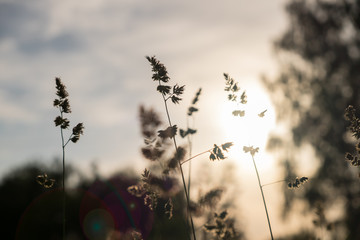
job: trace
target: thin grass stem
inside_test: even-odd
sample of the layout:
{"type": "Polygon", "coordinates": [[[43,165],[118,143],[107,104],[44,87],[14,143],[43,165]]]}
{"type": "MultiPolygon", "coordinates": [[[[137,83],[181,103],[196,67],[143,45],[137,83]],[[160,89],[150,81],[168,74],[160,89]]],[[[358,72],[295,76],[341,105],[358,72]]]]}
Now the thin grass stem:
{"type": "Polygon", "coordinates": [[[190,159],[184,160],[182,163],[181,161],[181,165],[189,161],[190,161],[195,158],[203,154],[207,153],[211,151],[211,149],[207,150],[203,152],[189,158],[190,159]]]}
{"type": "MultiPolygon", "coordinates": [[[[66,238],[66,201],[65,182],[65,147],[67,143],[65,145],[64,143],[64,139],[63,130],[64,129],[60,128],[61,132],[62,148],[62,188],[63,201],[62,202],[62,210],[63,214],[62,219],[63,224],[62,228],[62,232],[63,240],[67,239],[66,238]]],[[[63,118],[63,112],[64,111],[60,110],[61,118],[63,118]]]]}
{"type": "Polygon", "coordinates": [[[263,202],[267,218],[269,229],[271,237],[272,240],[274,240],[272,232],[271,225],[268,212],[265,199],[262,186],[261,183],[261,182],[257,168],[254,157],[253,158],[253,154],[251,154],[254,166],[254,167],[256,171],[259,187],[261,191],[263,202]]]}
{"type": "Polygon", "coordinates": [[[269,183],[262,185],[262,187],[274,184],[282,182],[285,182],[287,180],[280,180],[278,181],[277,181],[269,183]]]}
{"type": "Polygon", "coordinates": [[[72,133],[69,138],[65,144],[63,145],[64,147],[65,148],[69,142],[70,142],[73,135],[72,133]]]}
{"type": "MultiPolygon", "coordinates": [[[[189,199],[192,199],[190,198],[191,190],[191,165],[192,165],[190,161],[188,168],[188,191],[189,199]]],[[[192,142],[191,135],[188,135],[187,137],[189,149],[189,156],[191,159],[192,155],[192,142]]],[[[187,128],[189,128],[189,118],[187,115],[187,128]]]]}
{"type": "MultiPolygon", "coordinates": [[[[178,162],[182,179],[183,185],[187,203],[187,209],[188,215],[190,219],[193,236],[194,240],[196,240],[195,228],[194,225],[190,210],[190,201],[187,189],[184,175],[181,162],[180,163],[180,159],[178,162]]],[[[167,102],[165,98],[164,94],[162,94],[166,111],[167,116],[170,127],[172,127],[172,125],[169,112],[168,109],[167,102]]],[[[178,149],[175,136],[174,135],[173,140],[176,152],[178,151],[178,149]]],[[[160,80],[159,83],[160,85],[160,80]]]]}
{"type": "Polygon", "coordinates": [[[190,195],[191,181],[191,162],[189,163],[188,172],[188,192],[189,198],[190,200],[190,195]]]}

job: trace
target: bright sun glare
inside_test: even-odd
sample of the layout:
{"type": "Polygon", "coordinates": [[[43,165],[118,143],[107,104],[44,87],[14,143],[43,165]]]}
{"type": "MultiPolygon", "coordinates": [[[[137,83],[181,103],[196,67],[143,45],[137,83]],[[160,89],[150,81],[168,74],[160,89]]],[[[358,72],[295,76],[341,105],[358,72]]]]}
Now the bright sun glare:
{"type": "MultiPolygon", "coordinates": [[[[259,147],[259,154],[256,155],[263,158],[265,155],[266,144],[269,136],[269,134],[275,125],[275,116],[274,109],[266,92],[258,85],[251,85],[246,88],[241,89],[246,90],[247,98],[247,103],[238,105],[235,103],[228,101],[224,103],[221,121],[222,123],[225,140],[233,141],[234,145],[233,149],[229,153],[229,157],[234,159],[250,157],[243,152],[243,146],[253,146],[254,148],[259,147]],[[246,114],[242,117],[234,116],[231,113],[235,110],[244,110],[246,114]],[[264,112],[263,116],[261,118],[261,112],[264,112]]],[[[272,161],[264,161],[264,168],[268,168],[272,165],[272,161]]],[[[270,160],[268,156],[266,157],[270,160]]]]}

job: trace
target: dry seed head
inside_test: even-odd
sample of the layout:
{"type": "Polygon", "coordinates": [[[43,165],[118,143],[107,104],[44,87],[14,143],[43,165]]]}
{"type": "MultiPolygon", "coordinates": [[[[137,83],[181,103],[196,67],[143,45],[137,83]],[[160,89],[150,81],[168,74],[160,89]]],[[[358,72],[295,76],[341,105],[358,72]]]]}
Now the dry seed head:
{"type": "Polygon", "coordinates": [[[197,92],[195,97],[194,98],[192,102],[193,105],[195,105],[199,99],[200,93],[201,95],[201,90],[203,89],[199,88],[198,92],[197,92]]]}
{"type": "Polygon", "coordinates": [[[158,60],[153,55],[152,57],[146,56],[146,58],[150,63],[152,67],[152,70],[153,74],[152,79],[155,81],[161,81],[165,83],[169,81],[170,80],[170,76],[169,78],[168,73],[165,66],[158,60]]]}
{"type": "Polygon", "coordinates": [[[213,189],[208,192],[203,196],[199,199],[199,204],[203,206],[214,207],[218,202],[221,198],[222,194],[224,191],[224,190],[220,188],[217,188],[213,189]]]}
{"type": "Polygon", "coordinates": [[[244,91],[241,96],[241,102],[242,104],[246,104],[247,102],[247,96],[245,91],[244,91]]]}
{"type": "Polygon", "coordinates": [[[184,148],[180,146],[175,153],[173,158],[170,159],[167,165],[168,168],[171,169],[175,169],[178,165],[178,163],[182,161],[184,159],[186,152],[185,148],[184,148]]]}
{"type": "Polygon", "coordinates": [[[71,113],[71,110],[69,101],[66,97],[64,100],[63,99],[59,105],[61,107],[62,111],[62,112],[67,113],[71,113]]]}
{"type": "Polygon", "coordinates": [[[66,88],[64,84],[62,83],[60,78],[58,77],[55,78],[57,92],[56,93],[56,94],[60,99],[64,99],[69,96],[68,91],[67,93],[66,88]]]}
{"type": "Polygon", "coordinates": [[[138,230],[133,230],[131,234],[133,240],[143,240],[141,232],[137,231],[138,230]]]}
{"type": "Polygon", "coordinates": [[[63,118],[59,116],[57,116],[54,121],[55,122],[55,126],[59,126],[63,129],[65,129],[69,127],[70,123],[70,122],[67,118],[63,118]]]}
{"type": "Polygon", "coordinates": [[[308,180],[308,178],[306,177],[301,177],[300,180],[297,176],[294,182],[288,182],[288,188],[291,189],[299,188],[302,184],[305,184],[308,180]]]}
{"type": "Polygon", "coordinates": [[[345,155],[345,159],[349,161],[351,161],[355,158],[354,157],[351,153],[347,152],[345,155]]]}
{"type": "Polygon", "coordinates": [[[173,216],[173,205],[172,200],[170,197],[169,200],[167,202],[164,207],[165,213],[168,217],[168,219],[171,219],[173,216]]]}
{"type": "Polygon", "coordinates": [[[82,135],[83,133],[84,128],[83,123],[78,123],[73,129],[73,134],[76,135],[82,135]]]}
{"type": "Polygon", "coordinates": [[[172,125],[174,126],[171,126],[164,130],[159,130],[158,132],[158,136],[164,139],[169,138],[171,139],[172,138],[176,135],[177,131],[177,125],[172,125]]]}
{"type": "Polygon", "coordinates": [[[165,151],[156,147],[145,147],[141,149],[143,156],[149,160],[154,161],[158,159],[163,155],[164,152],[165,151]]]}
{"type": "Polygon", "coordinates": [[[49,188],[53,187],[53,186],[55,182],[55,180],[53,179],[49,179],[47,174],[45,173],[42,175],[38,175],[36,178],[37,183],[39,184],[45,188],[49,188]]]}
{"type": "Polygon", "coordinates": [[[357,153],[360,154],[360,142],[358,142],[355,146],[357,153]]]}
{"type": "Polygon", "coordinates": [[[243,150],[245,153],[250,152],[250,153],[253,157],[255,154],[256,153],[259,151],[259,147],[254,148],[253,146],[247,147],[249,146],[245,146],[244,145],[243,150]]]}
{"type": "Polygon", "coordinates": [[[244,117],[245,115],[245,111],[243,110],[234,110],[232,113],[233,117],[234,116],[244,117]]]}
{"type": "Polygon", "coordinates": [[[267,110],[268,109],[265,110],[258,114],[258,116],[262,118],[263,117],[264,117],[267,110]]]}
{"type": "Polygon", "coordinates": [[[138,185],[131,185],[133,186],[129,186],[127,189],[128,192],[132,195],[137,197],[141,197],[145,192],[144,188],[142,187],[144,186],[138,185]]]}

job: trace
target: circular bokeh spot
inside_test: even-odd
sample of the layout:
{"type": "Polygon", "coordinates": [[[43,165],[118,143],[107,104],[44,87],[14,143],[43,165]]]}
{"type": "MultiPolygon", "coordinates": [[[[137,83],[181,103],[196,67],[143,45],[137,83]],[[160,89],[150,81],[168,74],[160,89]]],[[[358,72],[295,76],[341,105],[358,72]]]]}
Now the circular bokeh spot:
{"type": "Polygon", "coordinates": [[[104,236],[107,236],[114,228],[114,220],[110,213],[103,209],[95,209],[91,211],[85,216],[83,223],[83,229],[86,236],[89,240],[97,240],[104,239],[104,236]]]}
{"type": "Polygon", "coordinates": [[[131,202],[129,205],[130,210],[135,210],[136,206],[136,203],[135,202],[131,202]]]}

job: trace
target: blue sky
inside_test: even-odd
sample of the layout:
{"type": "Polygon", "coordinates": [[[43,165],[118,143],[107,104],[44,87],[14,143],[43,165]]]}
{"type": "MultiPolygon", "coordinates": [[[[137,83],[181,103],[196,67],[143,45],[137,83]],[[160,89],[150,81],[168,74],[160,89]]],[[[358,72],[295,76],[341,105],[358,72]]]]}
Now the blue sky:
{"type": "MultiPolygon", "coordinates": [[[[69,116],[71,123],[84,122],[85,133],[77,144],[67,145],[68,159],[85,170],[93,160],[98,164],[101,172],[106,173],[122,167],[133,166],[139,170],[145,163],[139,152],[142,141],[140,133],[137,112],[140,104],[155,107],[161,114],[163,105],[151,79],[151,69],[145,58],[146,55],[155,55],[167,66],[172,82],[186,86],[183,102],[178,106],[172,106],[170,110],[175,123],[181,127],[185,126],[186,110],[198,88],[202,86],[203,92],[199,104],[200,111],[197,116],[199,140],[194,147],[194,152],[200,152],[216,143],[228,140],[223,127],[224,120],[218,113],[225,109],[226,96],[224,92],[223,72],[227,72],[239,81],[241,86],[248,90],[249,99],[264,105],[264,109],[272,107],[259,81],[261,74],[276,75],[276,65],[271,42],[281,35],[287,24],[283,6],[285,0],[255,0],[251,1],[237,0],[214,1],[154,0],[150,1],[128,0],[47,1],[43,0],[0,0],[0,137],[1,175],[15,167],[35,159],[50,162],[61,154],[59,129],[54,127],[53,121],[59,112],[52,105],[55,94],[55,77],[60,77],[68,89],[73,113],[69,116]]],[[[274,115],[271,108],[269,114],[274,115]]]]}

